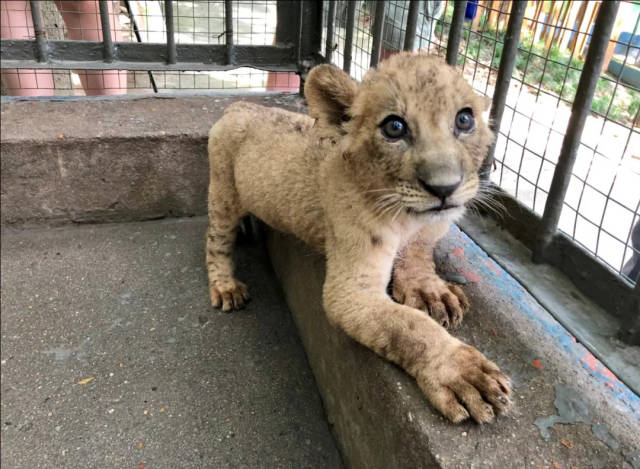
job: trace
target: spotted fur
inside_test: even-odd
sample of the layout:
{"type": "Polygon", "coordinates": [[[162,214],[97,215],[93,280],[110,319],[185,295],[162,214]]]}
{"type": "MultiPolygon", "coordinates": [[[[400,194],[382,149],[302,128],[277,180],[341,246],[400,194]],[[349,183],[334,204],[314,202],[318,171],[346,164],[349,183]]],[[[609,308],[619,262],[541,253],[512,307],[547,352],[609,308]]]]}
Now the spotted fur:
{"type": "Polygon", "coordinates": [[[432,255],[434,246],[479,190],[478,170],[493,137],[482,117],[487,105],[455,70],[436,57],[403,53],[384,61],[358,84],[334,66],[322,65],[310,71],[305,88],[310,116],[244,103],[233,104],[209,133],[210,176],[209,219],[206,254],[212,304],[226,310],[240,307],[248,300],[246,286],[233,277],[231,253],[237,223],[242,216],[250,212],[278,230],[294,234],[327,257],[326,277],[322,300],[329,320],[356,340],[410,372],[435,408],[456,423],[470,417],[479,422],[487,422],[509,405],[510,386],[508,378],[478,351],[451,336],[442,326],[457,326],[469,304],[460,288],[448,285],[436,275],[432,255]],[[410,129],[405,137],[393,141],[382,134],[380,124],[389,114],[402,117],[410,129]],[[470,109],[477,123],[472,131],[459,133],[453,126],[460,109],[470,109]],[[456,190],[445,198],[437,197],[425,187],[450,185],[459,182],[456,190]],[[385,292],[393,273],[393,301],[385,292]]]}

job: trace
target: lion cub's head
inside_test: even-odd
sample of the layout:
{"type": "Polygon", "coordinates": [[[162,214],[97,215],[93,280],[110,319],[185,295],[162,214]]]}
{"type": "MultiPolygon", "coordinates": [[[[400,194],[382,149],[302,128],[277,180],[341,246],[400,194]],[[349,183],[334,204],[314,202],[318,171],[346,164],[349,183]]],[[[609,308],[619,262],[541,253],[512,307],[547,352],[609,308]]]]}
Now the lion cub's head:
{"type": "Polygon", "coordinates": [[[471,87],[455,70],[438,57],[406,53],[393,56],[368,72],[359,85],[338,68],[327,65],[318,66],[309,73],[305,88],[310,113],[322,130],[336,138],[346,161],[354,169],[365,193],[375,200],[374,207],[382,213],[394,213],[402,208],[406,213],[434,218],[452,218],[462,213],[464,204],[476,195],[479,185],[478,171],[494,136],[481,116],[487,107],[488,100],[476,94],[471,87]]]}

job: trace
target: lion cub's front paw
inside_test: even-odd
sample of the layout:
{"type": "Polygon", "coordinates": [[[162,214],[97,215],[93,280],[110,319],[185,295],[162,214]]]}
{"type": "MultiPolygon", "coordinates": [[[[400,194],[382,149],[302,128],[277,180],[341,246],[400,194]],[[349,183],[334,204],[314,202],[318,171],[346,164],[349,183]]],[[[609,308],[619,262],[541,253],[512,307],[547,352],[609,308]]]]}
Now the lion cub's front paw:
{"type": "Polygon", "coordinates": [[[211,282],[209,287],[212,306],[216,308],[220,308],[224,311],[229,311],[233,309],[241,309],[249,299],[247,286],[243,283],[232,278],[231,280],[211,282]]]}
{"type": "Polygon", "coordinates": [[[411,307],[425,311],[437,322],[446,328],[455,328],[459,326],[464,316],[469,307],[469,303],[463,290],[457,285],[449,284],[436,276],[425,279],[394,279],[393,290],[393,297],[399,302],[411,307]]]}
{"type": "Polygon", "coordinates": [[[466,420],[471,416],[477,423],[486,423],[493,420],[496,412],[502,412],[508,409],[511,404],[510,397],[511,387],[509,378],[501,372],[497,365],[489,360],[475,348],[456,341],[451,348],[442,350],[442,354],[423,368],[417,375],[418,384],[434,407],[450,420],[456,423],[466,420]]]}

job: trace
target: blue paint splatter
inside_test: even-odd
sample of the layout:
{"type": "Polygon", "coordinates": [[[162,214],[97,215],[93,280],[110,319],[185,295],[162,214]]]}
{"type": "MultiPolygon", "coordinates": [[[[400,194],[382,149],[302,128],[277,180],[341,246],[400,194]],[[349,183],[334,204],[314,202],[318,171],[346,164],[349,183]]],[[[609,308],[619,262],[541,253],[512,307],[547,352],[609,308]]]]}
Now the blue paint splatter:
{"type": "Polygon", "coordinates": [[[608,387],[616,398],[630,409],[633,413],[640,414],[640,397],[618,379],[612,379],[604,373],[611,372],[595,358],[596,366],[592,367],[591,360],[592,354],[582,345],[576,342],[574,338],[564,327],[548,314],[539,313],[545,309],[541,307],[535,310],[531,308],[531,303],[537,303],[521,285],[470,238],[457,227],[453,226],[454,230],[462,242],[468,262],[477,269],[479,274],[498,290],[502,296],[506,296],[516,303],[525,314],[554,338],[557,343],[574,359],[582,365],[590,375],[608,387]]]}

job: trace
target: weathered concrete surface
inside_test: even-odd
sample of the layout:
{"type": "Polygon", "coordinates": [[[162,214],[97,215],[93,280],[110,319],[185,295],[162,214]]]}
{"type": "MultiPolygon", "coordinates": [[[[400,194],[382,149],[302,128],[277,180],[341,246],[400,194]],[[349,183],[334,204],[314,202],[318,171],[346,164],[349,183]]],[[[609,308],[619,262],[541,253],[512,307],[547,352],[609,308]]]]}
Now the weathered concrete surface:
{"type": "Polygon", "coordinates": [[[271,94],[218,95],[174,98],[147,97],[120,99],[2,101],[1,108],[0,200],[2,205],[0,221],[6,225],[50,224],[145,220],[170,216],[201,215],[206,213],[206,195],[209,177],[206,141],[209,130],[229,104],[240,99],[295,110],[302,110],[302,102],[297,94],[271,94]]]}
{"type": "MultiPolygon", "coordinates": [[[[141,234],[122,235],[126,228],[115,226],[20,234],[27,244],[21,247],[16,234],[3,236],[2,308],[3,360],[3,403],[2,456],[8,465],[41,467],[39,455],[45,455],[51,466],[128,466],[144,461],[160,467],[335,467],[337,458],[327,442],[316,459],[290,429],[306,434],[305,426],[287,412],[301,409],[289,377],[272,376],[303,353],[281,345],[280,325],[263,301],[276,288],[259,262],[251,265],[241,252],[239,277],[248,282],[257,301],[240,315],[224,316],[209,312],[206,300],[206,278],[201,257],[203,221],[185,221],[169,234],[164,223],[139,224],[141,234]],[[89,233],[78,248],[71,233],[89,233]],[[250,423],[242,405],[255,402],[250,423]],[[169,250],[169,244],[181,243],[181,257],[169,250]],[[273,367],[263,348],[279,355],[273,367]],[[233,354],[248,352],[250,357],[233,362],[233,354]],[[178,406],[169,423],[158,420],[178,406]],[[239,426],[227,431],[226,417],[239,426]],[[96,379],[84,385],[77,382],[92,375],[96,379]],[[59,257],[47,246],[61,246],[59,257]],[[147,441],[138,449],[138,433],[147,441]],[[251,436],[237,444],[240,433],[251,436]],[[167,395],[153,400],[163,388],[167,395]]],[[[492,426],[452,426],[433,413],[409,377],[328,326],[320,304],[323,262],[289,239],[272,243],[272,257],[284,284],[340,443],[352,467],[554,467],[624,468],[639,463],[638,398],[569,335],[505,273],[458,233],[441,250],[445,270],[466,276],[474,310],[458,334],[497,361],[515,379],[517,411],[492,426]]],[[[103,99],[53,102],[30,101],[2,103],[2,222],[5,226],[141,219],[204,213],[207,181],[206,134],[225,106],[237,98],[226,95],[192,98],[103,99]]],[[[245,96],[241,98],[304,111],[297,96],[245,96]]],[[[313,426],[319,417],[310,411],[313,426]]]]}
{"type": "Polygon", "coordinates": [[[618,375],[636,394],[640,394],[640,346],[632,346],[617,339],[618,329],[631,326],[588,299],[567,277],[560,275],[554,267],[544,264],[536,264],[531,259],[531,251],[500,226],[496,221],[489,217],[482,217],[469,213],[460,223],[461,229],[483,248],[510,273],[517,277],[526,289],[594,354],[618,375]]]}
{"type": "Polygon", "coordinates": [[[355,468],[477,467],[510,468],[538,467],[619,468],[640,467],[640,399],[569,335],[530,295],[459,230],[453,228],[438,250],[439,261],[444,273],[461,275],[468,281],[464,288],[472,303],[472,311],[455,335],[478,348],[502,367],[513,379],[515,408],[512,414],[499,417],[496,423],[480,427],[472,423],[452,425],[432,410],[412,379],[398,368],[376,356],[328,324],[321,303],[321,291],[324,275],[324,261],[292,237],[272,232],[268,235],[271,259],[297,324],[346,463],[355,468]]]}
{"type": "Polygon", "coordinates": [[[241,245],[238,255],[238,274],[250,283],[256,298],[245,310],[229,315],[210,308],[204,264],[205,218],[17,232],[2,230],[1,319],[1,467],[8,468],[340,468],[342,464],[325,419],[320,399],[291,318],[262,248],[241,245]]]}

